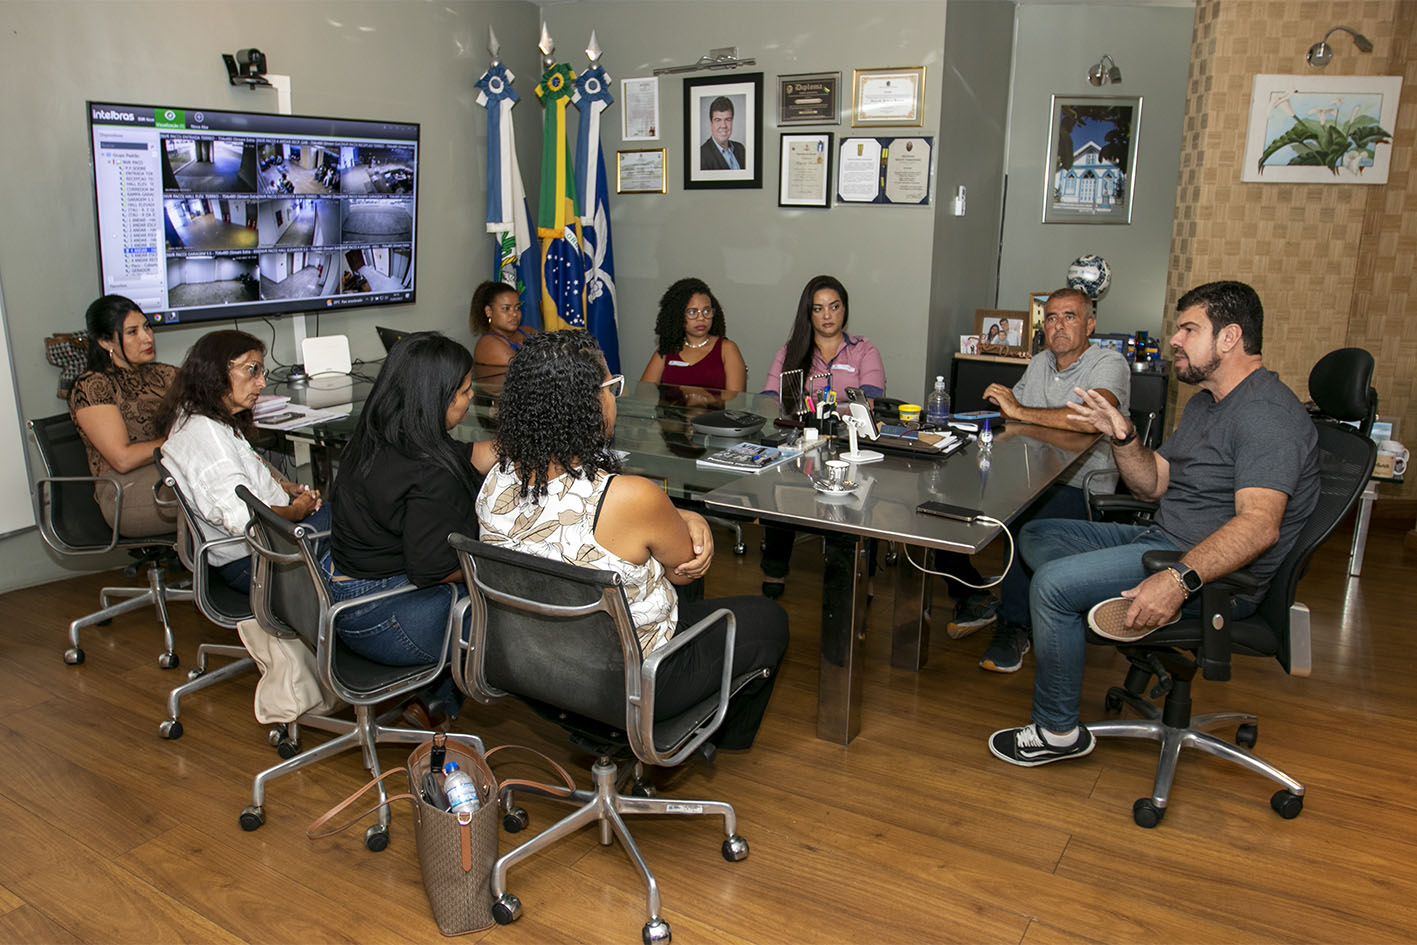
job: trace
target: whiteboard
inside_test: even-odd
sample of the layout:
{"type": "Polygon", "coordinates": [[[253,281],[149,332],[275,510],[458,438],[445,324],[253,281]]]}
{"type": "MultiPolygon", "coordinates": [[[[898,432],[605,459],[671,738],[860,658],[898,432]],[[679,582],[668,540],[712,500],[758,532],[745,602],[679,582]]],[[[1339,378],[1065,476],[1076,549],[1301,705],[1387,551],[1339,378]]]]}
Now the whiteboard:
{"type": "Polygon", "coordinates": [[[27,448],[20,416],[18,391],[13,362],[10,352],[10,339],[4,303],[3,284],[0,284],[0,361],[5,367],[5,373],[0,376],[0,498],[0,538],[35,526],[34,508],[29,499],[31,491],[27,465],[27,448]]]}

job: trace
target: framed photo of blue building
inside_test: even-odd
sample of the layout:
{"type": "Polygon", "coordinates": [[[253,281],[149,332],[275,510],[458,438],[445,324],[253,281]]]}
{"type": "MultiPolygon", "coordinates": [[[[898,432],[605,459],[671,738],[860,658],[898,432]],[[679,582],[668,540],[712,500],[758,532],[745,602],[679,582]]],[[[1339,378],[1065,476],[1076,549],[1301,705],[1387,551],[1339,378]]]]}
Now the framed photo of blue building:
{"type": "Polygon", "coordinates": [[[1143,97],[1055,95],[1051,96],[1042,217],[1042,223],[1130,224],[1135,184],[1143,97]]]}

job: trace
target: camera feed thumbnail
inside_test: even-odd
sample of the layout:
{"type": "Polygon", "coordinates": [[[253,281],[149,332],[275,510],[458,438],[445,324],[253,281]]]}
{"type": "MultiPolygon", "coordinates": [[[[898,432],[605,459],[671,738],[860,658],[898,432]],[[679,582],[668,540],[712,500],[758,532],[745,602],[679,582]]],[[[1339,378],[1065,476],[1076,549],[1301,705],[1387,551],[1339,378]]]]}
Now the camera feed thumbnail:
{"type": "Polygon", "coordinates": [[[338,199],[294,198],[261,200],[258,212],[258,240],[261,247],[333,246],[339,243],[341,238],[341,214],[338,199]]]}
{"type": "Polygon", "coordinates": [[[345,201],[342,231],[342,241],[348,243],[363,243],[409,241],[412,237],[413,217],[413,198],[349,198],[345,201]]]}
{"type": "Polygon", "coordinates": [[[333,296],[339,293],[340,275],[336,252],[291,251],[263,253],[260,258],[260,296],[264,300],[315,298],[333,296]]]}
{"type": "Polygon", "coordinates": [[[263,144],[257,150],[260,192],[266,194],[295,194],[326,195],[340,192],[341,180],[340,157],[338,149],[306,142],[298,144],[286,143],[263,144]]]}
{"type": "Polygon", "coordinates": [[[413,190],[414,170],[414,149],[398,147],[358,147],[346,146],[341,148],[341,165],[343,169],[342,192],[348,194],[411,194],[413,190]]]}
{"type": "Polygon", "coordinates": [[[383,293],[408,291],[413,287],[412,251],[405,248],[369,248],[346,250],[342,258],[341,294],[383,293]]]}
{"type": "Polygon", "coordinates": [[[207,251],[255,249],[257,245],[257,202],[236,198],[189,197],[163,200],[165,244],[170,250],[207,251]]]}
{"type": "Polygon", "coordinates": [[[257,158],[255,144],[206,138],[185,138],[163,136],[161,152],[161,170],[164,190],[197,193],[254,193],[257,189],[257,158]]]}
{"type": "Polygon", "coordinates": [[[234,257],[171,257],[167,261],[168,305],[174,308],[212,306],[258,300],[257,258],[253,255],[234,257]]]}

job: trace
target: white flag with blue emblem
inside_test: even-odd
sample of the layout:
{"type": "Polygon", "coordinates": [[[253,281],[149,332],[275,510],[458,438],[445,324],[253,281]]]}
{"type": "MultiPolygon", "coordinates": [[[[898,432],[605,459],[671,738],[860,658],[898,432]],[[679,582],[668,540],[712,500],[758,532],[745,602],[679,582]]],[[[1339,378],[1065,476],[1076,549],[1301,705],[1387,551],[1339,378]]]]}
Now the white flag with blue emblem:
{"type": "Polygon", "coordinates": [[[480,91],[476,102],[488,110],[488,133],[486,221],[487,230],[493,237],[493,278],[515,287],[521,299],[524,324],[540,329],[540,285],[537,243],[533,235],[531,217],[517,158],[511,109],[520,98],[511,86],[515,75],[500,62],[496,60],[477,82],[480,91]]]}
{"type": "Polygon", "coordinates": [[[585,289],[585,326],[597,339],[612,373],[620,373],[616,311],[616,295],[608,202],[608,190],[599,133],[601,113],[613,102],[609,89],[610,79],[600,65],[594,63],[578,77],[573,101],[580,113],[575,164],[576,190],[580,203],[585,289]]]}

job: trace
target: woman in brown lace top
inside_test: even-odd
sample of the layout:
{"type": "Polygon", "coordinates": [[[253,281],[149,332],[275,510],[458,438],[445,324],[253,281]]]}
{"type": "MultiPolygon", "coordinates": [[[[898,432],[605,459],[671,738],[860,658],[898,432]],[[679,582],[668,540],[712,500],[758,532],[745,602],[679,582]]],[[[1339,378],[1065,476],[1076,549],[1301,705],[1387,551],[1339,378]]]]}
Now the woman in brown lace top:
{"type": "Polygon", "coordinates": [[[172,533],[175,529],[175,514],[156,505],[153,488],[158,479],[152,453],[166,439],[157,421],[158,410],[176,374],[175,367],[155,361],[154,333],[139,306],[123,296],[107,295],[92,303],[85,314],[89,340],[87,371],[74,381],[68,407],[86,448],[91,474],[115,480],[122,484],[122,506],[119,512],[114,485],[106,480],[95,485],[95,497],[109,525],[117,524],[121,536],[142,537],[172,533]]]}

